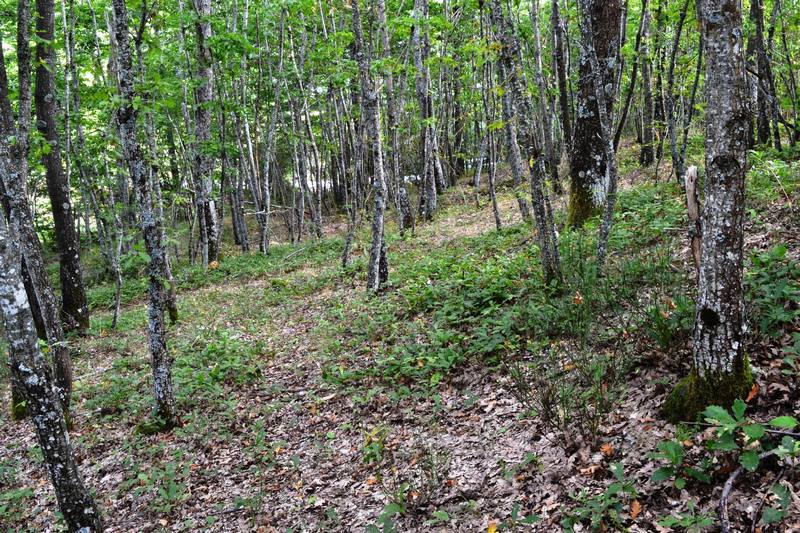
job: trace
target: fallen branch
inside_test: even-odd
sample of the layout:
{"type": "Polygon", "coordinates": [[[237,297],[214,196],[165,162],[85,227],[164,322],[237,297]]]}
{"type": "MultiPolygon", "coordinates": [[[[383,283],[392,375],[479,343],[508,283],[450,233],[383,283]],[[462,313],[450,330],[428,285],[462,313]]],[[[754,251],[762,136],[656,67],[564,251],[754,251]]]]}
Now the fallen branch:
{"type": "MultiPolygon", "coordinates": [[[[730,476],[724,485],[718,508],[722,533],[730,533],[730,523],[727,506],[729,496],[735,481],[743,471],[743,466],[739,466],[730,476]]],[[[770,450],[759,455],[759,461],[760,461],[776,453],[776,450],[770,450]]]]}

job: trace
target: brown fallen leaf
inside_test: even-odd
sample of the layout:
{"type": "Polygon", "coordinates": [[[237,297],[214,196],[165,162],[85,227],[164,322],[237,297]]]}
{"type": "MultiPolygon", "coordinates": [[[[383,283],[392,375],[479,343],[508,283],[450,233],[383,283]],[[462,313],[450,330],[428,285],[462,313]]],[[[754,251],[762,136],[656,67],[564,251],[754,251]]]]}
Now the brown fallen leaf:
{"type": "Polygon", "coordinates": [[[600,450],[604,456],[609,457],[613,456],[614,452],[614,450],[613,446],[609,443],[603,443],[605,444],[601,445],[600,450]]]}
{"type": "Polygon", "coordinates": [[[757,396],[759,392],[759,387],[757,383],[753,383],[753,385],[745,401],[749,403],[749,402],[757,396]]]}
{"type": "Polygon", "coordinates": [[[599,465],[591,465],[591,466],[584,468],[579,469],[580,473],[587,476],[592,476],[602,467],[599,465]]]}
{"type": "Polygon", "coordinates": [[[642,510],[642,506],[640,502],[637,500],[633,500],[630,505],[630,509],[631,519],[635,520],[642,510]]]}

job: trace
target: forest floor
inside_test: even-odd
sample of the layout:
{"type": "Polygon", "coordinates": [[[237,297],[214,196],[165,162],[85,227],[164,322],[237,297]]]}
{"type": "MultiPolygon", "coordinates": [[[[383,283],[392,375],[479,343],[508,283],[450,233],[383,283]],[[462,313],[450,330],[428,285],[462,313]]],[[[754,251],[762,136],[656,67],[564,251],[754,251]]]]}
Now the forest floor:
{"type": "MultiPolygon", "coordinates": [[[[89,335],[73,339],[75,374],[73,445],[86,483],[95,491],[110,531],[436,531],[557,531],[566,520],[576,523],[575,530],[714,531],[722,485],[737,465],[735,455],[707,452],[714,430],[668,424],[659,411],[667,394],[689,367],[694,273],[685,240],[684,213],[679,187],[630,169],[620,195],[609,268],[602,277],[591,267],[596,223],[583,232],[561,229],[560,241],[566,283],[558,290],[543,285],[531,228],[517,219],[516,201],[509,190],[500,190],[504,229],[497,231],[485,199],[477,209],[471,188],[459,186],[445,195],[436,223],[419,227],[415,236],[388,233],[391,272],[389,289],[377,298],[363,293],[368,234],[360,231],[350,267],[340,267],[341,238],[275,247],[270,258],[231,251],[209,274],[178,270],[180,321],[169,330],[176,391],[184,425],[166,434],[144,435],[136,430],[151,409],[141,281],[131,280],[118,330],[111,331],[108,311],[96,310],[89,335]],[[658,484],[653,472],[670,463],[649,454],[667,449],[661,442],[676,443],[682,451],[675,478],[658,484]],[[686,472],[705,458],[702,480],[686,472]]],[[[757,384],[748,399],[747,416],[755,420],[800,413],[797,368],[790,357],[800,349],[797,306],[800,163],[765,158],[751,171],[747,246],[749,303],[754,323],[748,350],[757,384]]],[[[14,422],[0,413],[0,531],[62,531],[51,487],[30,422],[14,422]]],[[[767,460],[755,473],[746,472],[735,483],[729,505],[734,531],[800,531],[800,470],[767,460]],[[779,525],[765,525],[762,518],[767,508],[783,513],[779,525]]],[[[96,308],[102,307],[108,286],[93,288],[96,308]]],[[[0,400],[8,406],[7,382],[2,380],[0,400]]]]}

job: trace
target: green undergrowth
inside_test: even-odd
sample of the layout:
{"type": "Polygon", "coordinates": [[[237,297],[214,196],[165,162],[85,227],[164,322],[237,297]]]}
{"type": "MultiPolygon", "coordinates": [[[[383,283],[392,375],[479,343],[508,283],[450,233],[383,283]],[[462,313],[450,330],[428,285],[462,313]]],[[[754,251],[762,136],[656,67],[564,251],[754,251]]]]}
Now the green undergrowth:
{"type": "MultiPolygon", "coordinates": [[[[240,387],[256,381],[262,374],[262,368],[271,358],[270,349],[261,341],[250,339],[241,332],[221,328],[217,329],[198,330],[194,336],[186,335],[176,340],[171,349],[174,359],[173,370],[174,386],[179,412],[191,414],[196,410],[202,411],[224,405],[226,398],[236,396],[232,393],[240,387]]],[[[120,355],[113,361],[111,369],[102,373],[102,379],[87,383],[77,382],[76,391],[86,399],[85,406],[87,410],[107,417],[121,417],[133,424],[146,418],[152,405],[150,367],[147,359],[140,350],[122,349],[120,355]]]]}
{"type": "Polygon", "coordinates": [[[498,366],[503,356],[526,350],[529,342],[555,341],[586,336],[601,315],[620,316],[635,329],[647,325],[647,313],[636,311],[642,299],[649,301],[673,295],[683,283],[682,275],[670,265],[675,261],[669,251],[673,237],[679,233],[682,209],[675,185],[647,185],[621,193],[615,229],[611,242],[611,261],[603,275],[598,275],[594,260],[596,220],[583,231],[561,230],[560,248],[564,283],[546,286],[542,278],[538,250],[531,227],[522,223],[478,236],[455,238],[436,250],[410,247],[390,257],[393,268],[391,288],[383,297],[335,303],[319,335],[327,341],[326,352],[329,362],[325,372],[326,380],[340,384],[380,381],[409,389],[420,385],[435,386],[457,366],[471,359],[498,366]]]}
{"type": "MultiPolygon", "coordinates": [[[[287,244],[271,245],[269,255],[253,252],[243,254],[232,252],[220,260],[217,266],[206,271],[199,265],[189,265],[182,263],[175,266],[173,274],[176,290],[181,291],[191,290],[222,283],[242,282],[270,275],[290,273],[300,268],[319,266],[332,261],[340,256],[343,242],[338,238],[307,242],[299,246],[287,244]]],[[[131,276],[124,279],[121,294],[121,303],[125,305],[145,297],[147,292],[146,253],[136,268],[131,270],[131,276]]],[[[90,309],[113,309],[115,289],[113,282],[89,288],[87,295],[90,309]]]]}

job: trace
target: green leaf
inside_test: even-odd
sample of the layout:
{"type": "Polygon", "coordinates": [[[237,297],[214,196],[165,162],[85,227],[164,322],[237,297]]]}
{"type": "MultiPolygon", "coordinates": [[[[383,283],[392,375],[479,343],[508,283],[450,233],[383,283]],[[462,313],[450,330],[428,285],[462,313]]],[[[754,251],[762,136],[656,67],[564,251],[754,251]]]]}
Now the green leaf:
{"type": "Polygon", "coordinates": [[[685,453],[683,447],[679,442],[672,440],[668,441],[661,441],[658,446],[658,449],[663,452],[663,457],[667,459],[672,465],[677,466],[682,464],[685,453]]]}
{"type": "Polygon", "coordinates": [[[739,459],[742,466],[746,469],[751,472],[755,471],[758,467],[760,461],[758,453],[751,450],[743,452],[739,459]]]}
{"type": "Polygon", "coordinates": [[[735,426],[736,422],[727,411],[727,410],[719,406],[713,405],[706,408],[703,414],[708,422],[714,424],[719,424],[725,426],[735,426]]]}
{"type": "Polygon", "coordinates": [[[734,415],[737,421],[744,421],[744,413],[747,407],[745,402],[741,399],[737,398],[734,402],[732,409],[734,415]]]}
{"type": "Polygon", "coordinates": [[[710,483],[711,479],[709,475],[701,470],[693,467],[689,467],[685,469],[685,473],[691,477],[695,479],[704,483],[710,483]]]}
{"type": "Polygon", "coordinates": [[[763,426],[759,424],[752,424],[754,425],[745,426],[742,428],[744,432],[751,441],[754,441],[762,438],[765,433],[765,430],[763,426]]]}
{"type": "Polygon", "coordinates": [[[774,427],[791,430],[795,428],[800,422],[795,418],[791,416],[781,416],[773,419],[768,423],[774,427]]]}
{"type": "Polygon", "coordinates": [[[675,479],[674,486],[678,489],[680,490],[684,488],[686,484],[686,479],[682,477],[679,477],[675,479]]]}
{"type": "Polygon", "coordinates": [[[772,524],[777,523],[782,521],[784,517],[783,510],[772,507],[767,507],[763,510],[762,519],[763,524],[772,524]]]}
{"type": "Polygon", "coordinates": [[[676,473],[674,468],[668,467],[661,467],[655,471],[652,475],[651,480],[655,483],[660,483],[674,477],[676,473]]]}
{"type": "Polygon", "coordinates": [[[739,448],[734,439],[732,434],[726,432],[719,436],[719,438],[711,442],[709,446],[712,450],[725,451],[730,451],[735,450],[739,448]]]}

